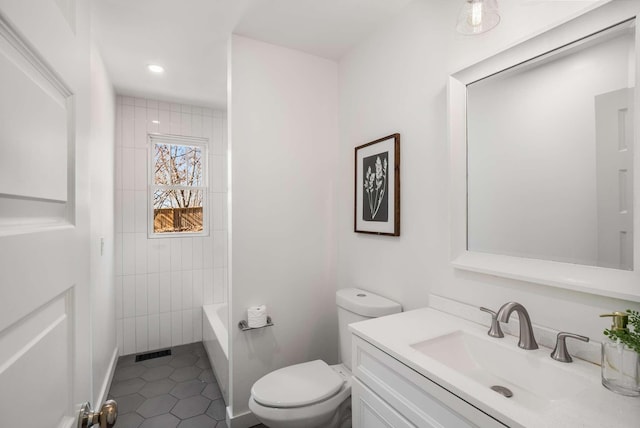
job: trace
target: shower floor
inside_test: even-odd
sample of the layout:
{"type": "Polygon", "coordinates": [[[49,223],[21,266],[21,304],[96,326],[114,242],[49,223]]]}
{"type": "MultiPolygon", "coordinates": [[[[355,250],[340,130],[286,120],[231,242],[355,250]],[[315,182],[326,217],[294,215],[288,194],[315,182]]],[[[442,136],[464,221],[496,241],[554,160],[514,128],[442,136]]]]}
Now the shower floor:
{"type": "MultiPolygon", "coordinates": [[[[219,386],[211,368],[202,343],[196,343],[171,348],[173,355],[135,362],[135,355],[119,357],[108,397],[117,400],[119,416],[114,428],[226,428],[226,407],[219,386]]],[[[259,425],[254,428],[265,426],[259,425]]]]}

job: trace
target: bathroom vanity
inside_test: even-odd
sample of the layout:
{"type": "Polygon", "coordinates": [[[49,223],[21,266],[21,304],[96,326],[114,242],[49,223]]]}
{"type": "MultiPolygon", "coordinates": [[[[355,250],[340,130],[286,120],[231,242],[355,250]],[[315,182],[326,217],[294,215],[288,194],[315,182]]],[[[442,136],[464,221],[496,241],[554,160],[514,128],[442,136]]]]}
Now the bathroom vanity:
{"type": "Polygon", "coordinates": [[[432,308],[425,308],[362,322],[351,324],[353,356],[352,414],[354,428],[401,427],[493,428],[500,427],[571,427],[598,428],[608,426],[636,428],[640,419],[640,400],[615,394],[601,386],[599,365],[575,358],[573,363],[561,363],[550,358],[551,349],[542,346],[536,350],[525,350],[517,347],[518,338],[507,334],[504,338],[492,338],[487,335],[487,327],[432,308]],[[504,388],[513,395],[508,399],[491,386],[504,388]]]}

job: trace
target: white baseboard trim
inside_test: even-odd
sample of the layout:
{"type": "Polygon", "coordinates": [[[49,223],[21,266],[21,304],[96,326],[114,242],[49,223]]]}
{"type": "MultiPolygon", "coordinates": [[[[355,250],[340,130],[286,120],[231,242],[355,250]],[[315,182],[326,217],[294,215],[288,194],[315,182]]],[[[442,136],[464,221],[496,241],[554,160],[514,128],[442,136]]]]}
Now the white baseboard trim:
{"type": "Polygon", "coordinates": [[[109,366],[104,380],[100,390],[99,395],[96,399],[92,404],[94,408],[99,408],[103,404],[106,399],[111,385],[115,370],[118,358],[118,350],[117,345],[113,352],[109,366]]]}
{"type": "Polygon", "coordinates": [[[230,406],[226,406],[226,420],[228,428],[248,428],[261,423],[255,416],[252,412],[248,411],[244,413],[237,415],[230,415],[230,406]]]}

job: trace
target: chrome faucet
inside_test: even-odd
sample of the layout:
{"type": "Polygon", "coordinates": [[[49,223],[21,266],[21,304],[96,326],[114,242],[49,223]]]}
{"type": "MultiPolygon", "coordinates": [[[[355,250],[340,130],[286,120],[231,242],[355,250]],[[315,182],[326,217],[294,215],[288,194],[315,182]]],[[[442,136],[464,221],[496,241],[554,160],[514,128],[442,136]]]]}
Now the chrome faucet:
{"type": "Polygon", "coordinates": [[[533,332],[530,318],[526,309],[520,303],[514,302],[510,302],[503,305],[499,310],[496,317],[498,321],[507,323],[513,311],[518,312],[519,324],[519,341],[518,346],[524,349],[529,350],[538,349],[538,345],[535,339],[533,332]]]}

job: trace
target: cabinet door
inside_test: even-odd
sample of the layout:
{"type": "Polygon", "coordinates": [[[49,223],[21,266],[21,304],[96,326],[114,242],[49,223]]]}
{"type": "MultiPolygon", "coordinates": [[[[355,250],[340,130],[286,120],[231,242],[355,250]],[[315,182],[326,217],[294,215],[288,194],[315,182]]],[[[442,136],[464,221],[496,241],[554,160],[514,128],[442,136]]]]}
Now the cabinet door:
{"type": "Polygon", "coordinates": [[[354,378],[352,382],[352,416],[353,428],[415,428],[415,426],[408,421],[368,388],[354,378]]]}

